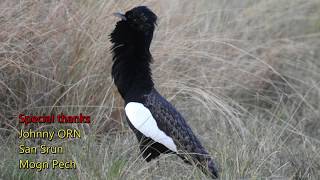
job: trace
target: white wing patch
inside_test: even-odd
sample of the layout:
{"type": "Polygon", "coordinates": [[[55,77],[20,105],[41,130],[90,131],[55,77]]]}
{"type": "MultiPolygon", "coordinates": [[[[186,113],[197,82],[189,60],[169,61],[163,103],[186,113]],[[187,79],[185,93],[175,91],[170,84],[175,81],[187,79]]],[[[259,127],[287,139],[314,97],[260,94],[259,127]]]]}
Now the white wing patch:
{"type": "Polygon", "coordinates": [[[157,142],[162,144],[172,151],[177,152],[177,148],[172,139],[168,136],[161,130],[159,128],[149,109],[146,108],[143,104],[135,102],[131,102],[127,104],[125,108],[125,112],[129,120],[135,128],[141,132],[141,133],[157,142]]]}

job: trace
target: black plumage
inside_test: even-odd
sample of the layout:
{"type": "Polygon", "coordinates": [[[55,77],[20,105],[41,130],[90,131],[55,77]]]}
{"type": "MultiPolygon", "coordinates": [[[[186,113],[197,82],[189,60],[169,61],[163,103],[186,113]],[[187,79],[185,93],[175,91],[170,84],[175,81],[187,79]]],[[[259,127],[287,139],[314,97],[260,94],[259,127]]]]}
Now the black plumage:
{"type": "MultiPolygon", "coordinates": [[[[118,21],[114,30],[110,35],[112,44],[113,58],[112,75],[119,92],[125,101],[125,105],[131,102],[137,102],[143,104],[150,111],[160,130],[164,132],[167,136],[171,137],[178,150],[177,155],[182,158],[185,162],[196,164],[204,172],[214,178],[218,177],[216,165],[195,135],[182,116],[167,100],[160,95],[154,87],[150,65],[152,61],[152,57],[149,50],[152,39],[157,17],[151,10],[144,6],[140,6],[132,9],[123,15],[118,14],[123,19],[118,21]]],[[[168,149],[165,145],[161,144],[146,136],[134,127],[127,118],[130,128],[135,132],[136,136],[140,143],[140,149],[143,157],[148,161],[157,157],[162,153],[177,153],[168,149]]]]}

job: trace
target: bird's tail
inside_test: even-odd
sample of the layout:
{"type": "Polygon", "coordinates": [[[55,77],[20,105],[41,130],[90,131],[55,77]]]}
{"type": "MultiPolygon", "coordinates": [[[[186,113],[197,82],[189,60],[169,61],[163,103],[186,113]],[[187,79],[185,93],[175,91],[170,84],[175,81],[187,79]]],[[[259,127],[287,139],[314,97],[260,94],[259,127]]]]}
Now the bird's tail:
{"type": "Polygon", "coordinates": [[[218,178],[219,177],[218,172],[218,168],[214,161],[211,159],[210,159],[208,163],[208,170],[210,171],[212,178],[218,178]]]}
{"type": "Polygon", "coordinates": [[[185,163],[192,165],[192,164],[197,166],[202,172],[213,179],[219,178],[218,168],[217,165],[213,159],[205,152],[200,155],[199,154],[195,154],[189,155],[191,154],[187,154],[181,155],[183,154],[178,154],[179,157],[182,158],[185,163]]]}
{"type": "Polygon", "coordinates": [[[202,171],[204,173],[214,179],[218,178],[219,177],[218,168],[216,164],[213,159],[209,158],[207,158],[206,161],[198,165],[198,166],[202,171]]]}

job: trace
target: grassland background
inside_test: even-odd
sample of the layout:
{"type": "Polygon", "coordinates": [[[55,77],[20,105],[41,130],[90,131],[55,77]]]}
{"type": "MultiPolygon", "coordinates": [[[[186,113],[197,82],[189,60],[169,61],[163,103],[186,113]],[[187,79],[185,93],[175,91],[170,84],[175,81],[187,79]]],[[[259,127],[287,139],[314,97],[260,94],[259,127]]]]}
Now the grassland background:
{"type": "MultiPolygon", "coordinates": [[[[137,143],[123,118],[122,102],[114,86],[110,75],[111,59],[109,35],[118,19],[110,15],[116,11],[125,11],[137,5],[147,5],[160,16],[151,49],[154,59],[152,67],[155,83],[160,92],[177,107],[219,165],[222,179],[319,179],[320,173],[320,0],[201,0],[197,1],[169,0],[156,1],[150,0],[117,1],[113,0],[47,0],[43,1],[23,0],[1,0],[0,6],[0,177],[4,179],[206,179],[195,167],[185,164],[174,156],[164,156],[148,164],[139,156],[137,143]],[[44,143],[67,147],[65,154],[54,156],[61,159],[74,159],[79,166],[76,171],[27,171],[18,169],[18,159],[25,158],[40,160],[47,160],[55,157],[42,155],[19,155],[17,146],[20,142],[17,138],[18,129],[25,128],[18,124],[17,116],[21,113],[30,114],[57,114],[62,112],[69,115],[82,113],[90,115],[94,122],[89,125],[71,125],[82,131],[83,136],[81,140],[45,142],[29,140],[25,143],[32,145],[44,143]]],[[[52,125],[30,127],[34,129],[53,129],[52,125]]]]}

